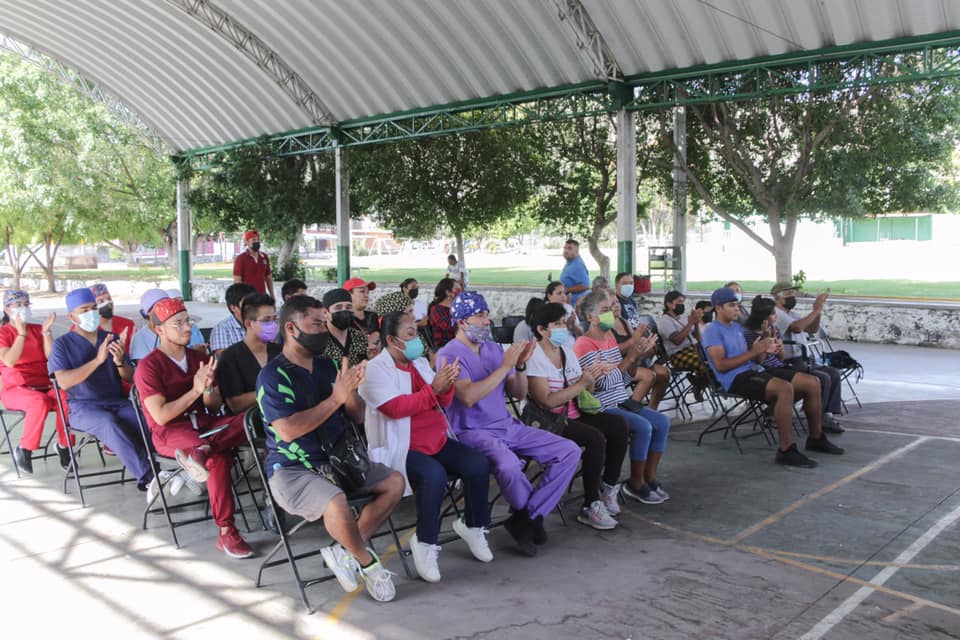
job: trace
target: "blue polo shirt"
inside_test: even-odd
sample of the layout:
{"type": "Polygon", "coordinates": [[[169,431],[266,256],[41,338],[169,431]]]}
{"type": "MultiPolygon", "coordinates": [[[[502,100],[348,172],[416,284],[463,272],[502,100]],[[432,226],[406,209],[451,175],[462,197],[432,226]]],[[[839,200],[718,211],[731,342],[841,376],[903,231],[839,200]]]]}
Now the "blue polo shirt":
{"type": "Polygon", "coordinates": [[[561,273],[560,280],[566,289],[572,286],[582,285],[588,288],[584,291],[572,294],[572,304],[575,306],[578,299],[585,294],[589,293],[591,284],[590,279],[589,272],[582,258],[579,255],[571,260],[567,261],[561,273]]]}
{"type": "MultiPolygon", "coordinates": [[[[90,404],[98,405],[116,402],[126,403],[127,399],[122,386],[120,375],[111,355],[97,367],[92,374],[83,381],[67,390],[68,399],[71,406],[90,404]]],[[[95,346],[77,332],[69,332],[57,338],[54,342],[48,362],[48,369],[51,374],[57,371],[76,369],[95,359],[99,347],[110,333],[98,328],[95,346]]],[[[128,358],[124,356],[125,361],[129,362],[128,358]]]]}
{"type": "MultiPolygon", "coordinates": [[[[712,346],[723,346],[725,357],[729,358],[743,354],[748,350],[741,325],[735,322],[725,325],[718,321],[712,321],[706,327],[702,336],[702,343],[705,351],[712,346]]],[[[734,378],[741,373],[753,370],[755,366],[749,362],[740,365],[728,371],[722,373],[717,370],[707,350],[707,361],[725,390],[729,390],[734,378]]]]}
{"type": "Polygon", "coordinates": [[[270,425],[275,420],[285,418],[315,406],[330,396],[338,372],[332,360],[325,357],[315,357],[311,371],[292,363],[281,353],[266,364],[257,377],[257,401],[263,415],[267,434],[266,472],[270,477],[278,466],[304,466],[310,470],[327,462],[328,458],[321,448],[322,441],[337,442],[348,426],[340,409],[314,430],[290,442],[282,440],[270,425]]]}

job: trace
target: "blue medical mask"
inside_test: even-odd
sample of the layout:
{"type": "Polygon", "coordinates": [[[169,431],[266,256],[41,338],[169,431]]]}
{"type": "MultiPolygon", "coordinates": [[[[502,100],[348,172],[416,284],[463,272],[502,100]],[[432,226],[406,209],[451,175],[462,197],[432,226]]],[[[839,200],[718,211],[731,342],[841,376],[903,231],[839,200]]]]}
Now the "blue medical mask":
{"type": "Polygon", "coordinates": [[[424,344],[419,336],[408,341],[404,341],[403,356],[408,360],[413,361],[422,356],[425,350],[424,344]]]}
{"type": "Polygon", "coordinates": [[[735,293],[735,299],[739,304],[742,300],[742,294],[740,293],[735,293]]]}
{"type": "Polygon", "coordinates": [[[568,344],[571,340],[571,336],[569,330],[565,327],[561,328],[555,328],[551,329],[549,338],[550,342],[556,346],[561,347],[568,344]]]}
{"type": "Polygon", "coordinates": [[[78,316],[79,321],[78,325],[80,329],[86,332],[94,332],[99,325],[100,317],[99,311],[95,308],[81,314],[78,316]]]}
{"type": "Polygon", "coordinates": [[[621,295],[626,298],[630,298],[634,292],[634,284],[628,284],[621,286],[620,291],[621,295]]]}

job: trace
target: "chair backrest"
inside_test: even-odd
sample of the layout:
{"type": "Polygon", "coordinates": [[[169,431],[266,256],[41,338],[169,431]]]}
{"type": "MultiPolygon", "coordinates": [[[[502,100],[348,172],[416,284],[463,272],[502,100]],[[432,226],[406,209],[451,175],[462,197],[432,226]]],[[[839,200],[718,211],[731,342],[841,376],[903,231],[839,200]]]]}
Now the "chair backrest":
{"type": "Polygon", "coordinates": [[[499,326],[495,326],[490,328],[495,341],[501,344],[513,344],[513,339],[514,327],[499,326]]]}
{"type": "Polygon", "coordinates": [[[716,393],[726,393],[710,364],[711,362],[709,355],[701,342],[698,342],[696,346],[699,355],[703,362],[709,388],[716,393]]]}
{"type": "Polygon", "coordinates": [[[651,332],[656,334],[658,331],[656,318],[650,314],[642,313],[639,315],[640,323],[645,324],[650,328],[651,332]]]}
{"type": "Polygon", "coordinates": [[[512,331],[520,322],[524,320],[524,316],[520,315],[507,315],[502,318],[501,322],[501,326],[505,328],[509,328],[511,331],[512,336],[512,331]]]}

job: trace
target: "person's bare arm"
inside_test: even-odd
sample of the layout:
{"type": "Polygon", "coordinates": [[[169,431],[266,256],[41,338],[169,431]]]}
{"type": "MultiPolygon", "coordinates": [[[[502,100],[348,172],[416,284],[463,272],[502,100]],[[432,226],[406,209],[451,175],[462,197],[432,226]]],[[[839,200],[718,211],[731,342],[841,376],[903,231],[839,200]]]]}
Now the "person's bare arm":
{"type": "Polygon", "coordinates": [[[224,398],[227,406],[233,414],[241,414],[251,407],[256,402],[256,394],[255,390],[250,392],[238,395],[224,398]]]}
{"type": "Polygon", "coordinates": [[[690,313],[686,324],[683,328],[670,334],[669,339],[674,345],[680,345],[689,337],[690,333],[694,331],[703,315],[703,309],[696,309],[690,313]]]}
{"type": "Polygon", "coordinates": [[[101,344],[96,353],[94,358],[79,367],[72,369],[64,369],[55,371],[56,379],[60,387],[65,390],[69,389],[81,383],[94,373],[99,366],[104,363],[111,354],[109,348],[112,341],[112,336],[105,339],[101,344]]]}
{"type": "Polygon", "coordinates": [[[521,342],[512,345],[505,350],[502,365],[484,379],[474,381],[467,379],[457,380],[454,385],[454,392],[457,399],[467,407],[471,407],[491,393],[506,377],[516,365],[521,352],[526,348],[527,343],[521,342]]]}
{"type": "Polygon", "coordinates": [[[360,408],[360,418],[362,422],[363,410],[362,400],[352,398],[363,381],[365,374],[365,362],[350,368],[348,359],[344,357],[329,397],[313,407],[272,421],[271,426],[282,440],[290,442],[315,430],[327,420],[343,405],[348,405],[347,410],[352,419],[356,419],[356,409],[360,408]]]}
{"type": "Polygon", "coordinates": [[[828,291],[818,295],[815,300],[811,312],[802,318],[796,320],[789,325],[788,331],[796,333],[802,332],[813,333],[819,330],[822,311],[830,291],[828,291]]]}
{"type": "Polygon", "coordinates": [[[760,338],[754,342],[750,349],[739,355],[731,357],[726,356],[724,347],[721,345],[715,345],[706,348],[713,362],[716,369],[720,372],[725,372],[751,361],[763,358],[770,340],[769,338],[760,338]]]}

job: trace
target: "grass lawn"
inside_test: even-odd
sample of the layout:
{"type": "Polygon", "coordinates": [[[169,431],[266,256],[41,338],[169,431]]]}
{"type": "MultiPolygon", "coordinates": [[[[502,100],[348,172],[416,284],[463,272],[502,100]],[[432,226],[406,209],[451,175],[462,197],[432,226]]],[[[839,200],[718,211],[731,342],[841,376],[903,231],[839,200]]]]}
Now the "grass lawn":
{"type": "MultiPolygon", "coordinates": [[[[928,282],[905,280],[865,280],[808,281],[804,288],[809,292],[822,291],[828,287],[834,295],[861,297],[922,298],[960,300],[960,282],[928,282]]],[[[471,268],[471,284],[475,286],[513,286],[546,287],[548,273],[558,279],[560,270],[517,268],[471,268]]],[[[446,274],[442,269],[422,268],[370,269],[361,267],[354,270],[356,275],[367,280],[396,283],[408,277],[418,278],[424,291],[432,291],[433,285],[446,274]]],[[[169,278],[169,272],[163,267],[144,267],[139,269],[95,270],[59,270],[56,276],[88,280],[155,280],[169,278]]],[[[232,269],[226,265],[208,266],[202,265],[194,268],[194,275],[203,278],[232,278],[232,269]]],[[[773,285],[773,281],[740,281],[747,293],[768,292],[773,285]]],[[[688,283],[688,291],[708,292],[722,285],[724,281],[693,281],[688,283]]],[[[663,289],[654,281],[654,291],[663,289]]],[[[324,269],[317,269],[313,272],[322,275],[324,269]]]]}

